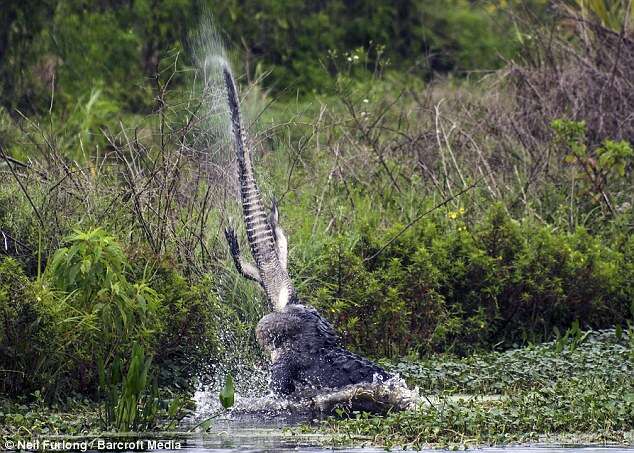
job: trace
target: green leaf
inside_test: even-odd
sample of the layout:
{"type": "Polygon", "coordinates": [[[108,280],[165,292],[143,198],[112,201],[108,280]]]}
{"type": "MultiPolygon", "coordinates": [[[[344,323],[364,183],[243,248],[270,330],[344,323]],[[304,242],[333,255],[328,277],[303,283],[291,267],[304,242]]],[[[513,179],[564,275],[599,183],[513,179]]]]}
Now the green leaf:
{"type": "Polygon", "coordinates": [[[235,394],[234,383],[233,378],[231,374],[227,374],[225,384],[220,393],[219,398],[222,405],[226,410],[234,405],[234,398],[235,394]]]}
{"type": "Polygon", "coordinates": [[[208,430],[209,430],[213,423],[213,417],[205,420],[198,425],[199,430],[204,432],[208,430]]]}

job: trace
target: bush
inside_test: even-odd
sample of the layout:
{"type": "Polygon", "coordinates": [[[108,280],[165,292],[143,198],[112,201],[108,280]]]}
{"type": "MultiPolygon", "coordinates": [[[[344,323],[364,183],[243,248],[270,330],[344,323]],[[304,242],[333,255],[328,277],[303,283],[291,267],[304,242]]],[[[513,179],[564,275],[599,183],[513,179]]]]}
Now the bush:
{"type": "Polygon", "coordinates": [[[0,256],[5,255],[11,256],[24,265],[28,275],[35,275],[37,271],[38,235],[38,224],[32,213],[32,209],[23,200],[18,186],[0,178],[0,256]]]}
{"type": "Polygon", "coordinates": [[[166,266],[160,266],[153,277],[153,286],[162,297],[161,323],[163,327],[158,336],[155,361],[159,368],[160,385],[176,385],[184,388],[188,386],[191,378],[205,372],[210,364],[216,362],[220,356],[222,347],[219,336],[222,329],[227,328],[218,319],[218,314],[221,309],[212,286],[206,280],[192,286],[184,277],[166,266]]]}
{"type": "Polygon", "coordinates": [[[63,339],[59,327],[53,300],[47,297],[45,292],[38,291],[38,287],[27,278],[19,264],[13,258],[2,258],[0,262],[0,393],[15,394],[13,393],[29,394],[40,389],[42,394],[56,387],[58,378],[65,368],[63,353],[57,349],[63,339]]]}
{"type": "Polygon", "coordinates": [[[485,219],[473,228],[463,217],[464,210],[450,211],[445,218],[437,215],[422,220],[393,242],[374,258],[370,258],[401,229],[401,224],[385,230],[365,231],[358,236],[341,233],[330,239],[315,261],[322,263],[316,270],[315,283],[305,292],[309,302],[322,308],[334,320],[348,342],[353,348],[372,355],[387,356],[448,351],[463,354],[475,349],[490,348],[495,345],[510,346],[549,339],[557,329],[564,331],[578,319],[585,328],[605,328],[630,317],[631,271],[631,244],[623,250],[608,246],[582,229],[570,233],[553,231],[551,227],[525,220],[521,223],[512,219],[499,204],[490,209],[485,219]]]}
{"type": "Polygon", "coordinates": [[[156,338],[156,332],[161,330],[158,315],[162,301],[158,293],[150,287],[147,280],[129,281],[127,275],[129,266],[125,255],[119,244],[102,230],[98,228],[85,232],[77,231],[66,239],[69,245],[60,249],[56,252],[47,268],[47,272],[54,287],[68,295],[68,304],[76,311],[77,327],[81,327],[77,349],[88,363],[92,363],[95,356],[100,358],[107,364],[113,359],[130,350],[131,345],[136,343],[153,345],[156,338]]]}
{"type": "Polygon", "coordinates": [[[31,282],[17,261],[8,257],[0,262],[0,392],[28,395],[37,390],[48,398],[55,398],[72,390],[97,397],[98,370],[108,374],[115,363],[119,367],[125,366],[135,348],[143,348],[153,364],[158,385],[190,390],[193,378],[209,371],[221,361],[234,356],[238,340],[254,345],[252,318],[243,316],[230,304],[221,304],[216,294],[218,283],[212,278],[184,278],[169,261],[158,262],[149,252],[134,252],[135,265],[129,265],[128,255],[114,238],[100,228],[84,231],[77,231],[65,239],[66,245],[55,253],[41,278],[31,282]]]}

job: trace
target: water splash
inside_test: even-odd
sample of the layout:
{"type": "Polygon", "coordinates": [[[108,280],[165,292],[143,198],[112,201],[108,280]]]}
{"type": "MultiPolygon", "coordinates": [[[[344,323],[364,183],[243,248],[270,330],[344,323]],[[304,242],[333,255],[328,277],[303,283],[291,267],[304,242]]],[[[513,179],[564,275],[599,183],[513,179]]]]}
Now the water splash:
{"type": "Polygon", "coordinates": [[[417,389],[410,390],[400,377],[396,376],[384,382],[378,381],[368,383],[352,384],[339,389],[315,389],[307,388],[299,391],[291,398],[284,398],[276,397],[270,394],[265,397],[257,398],[242,398],[232,411],[234,415],[241,415],[257,413],[267,416],[276,417],[282,415],[310,420],[336,414],[341,411],[348,413],[356,411],[364,411],[378,413],[414,409],[422,402],[417,389]]]}
{"type": "Polygon", "coordinates": [[[212,14],[204,11],[198,29],[191,35],[191,40],[194,58],[198,69],[194,86],[194,94],[200,101],[196,109],[197,127],[195,148],[199,150],[197,158],[201,170],[206,174],[209,185],[218,193],[222,192],[224,197],[229,194],[231,198],[237,199],[238,195],[236,172],[235,155],[232,144],[230,114],[227,103],[227,94],[222,75],[222,71],[225,67],[231,69],[227,51],[220,34],[214,23],[212,14]]]}
{"type": "MultiPolygon", "coordinates": [[[[245,361],[239,364],[238,368],[233,370],[239,377],[235,383],[236,387],[235,402],[236,406],[242,407],[245,401],[252,399],[267,398],[269,394],[268,383],[269,372],[268,367],[254,366],[245,361]]],[[[227,412],[223,409],[219,399],[219,393],[222,387],[226,370],[219,367],[216,373],[210,374],[210,382],[204,385],[201,385],[195,393],[193,399],[196,405],[196,413],[194,414],[193,421],[200,421],[221,414],[226,418],[231,418],[231,412],[227,412]]]]}
{"type": "MultiPolygon", "coordinates": [[[[189,37],[197,70],[192,92],[191,108],[195,122],[192,132],[194,159],[201,173],[206,179],[211,194],[210,201],[224,216],[233,214],[233,210],[239,207],[234,201],[239,197],[236,159],[231,130],[230,114],[227,101],[227,93],[222,72],[225,67],[231,70],[228,53],[210,12],[204,10],[197,30],[189,37]]],[[[268,371],[254,339],[254,327],[261,314],[261,309],[247,306],[247,299],[239,308],[241,320],[248,328],[234,329],[226,327],[217,333],[222,346],[219,357],[200,371],[203,376],[194,398],[198,409],[193,419],[200,420],[218,413],[221,409],[218,394],[228,371],[235,377],[237,395],[265,395],[268,391],[268,371]],[[253,322],[253,329],[247,326],[253,322]]],[[[226,275],[220,275],[218,282],[220,303],[235,307],[237,297],[229,295],[236,289],[226,275]]],[[[223,314],[219,314],[217,325],[226,325],[223,314]]]]}
{"type": "Polygon", "coordinates": [[[410,389],[401,377],[395,376],[385,382],[377,381],[370,383],[353,384],[339,389],[318,389],[306,388],[298,391],[291,397],[280,397],[270,393],[244,392],[236,395],[235,406],[229,411],[223,413],[217,398],[213,398],[214,393],[198,393],[199,418],[203,419],[221,413],[223,418],[242,422],[251,420],[256,425],[275,420],[283,424],[293,425],[302,422],[307,422],[333,415],[363,411],[378,413],[387,413],[391,411],[414,410],[424,404],[417,388],[410,389]]]}

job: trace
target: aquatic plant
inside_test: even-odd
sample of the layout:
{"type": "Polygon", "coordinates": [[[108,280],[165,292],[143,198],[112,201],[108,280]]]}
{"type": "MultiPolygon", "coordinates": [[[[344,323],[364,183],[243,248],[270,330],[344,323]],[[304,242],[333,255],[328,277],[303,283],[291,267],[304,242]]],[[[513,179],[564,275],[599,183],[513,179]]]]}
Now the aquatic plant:
{"type": "Polygon", "coordinates": [[[148,375],[150,369],[151,357],[146,358],[142,347],[135,344],[128,365],[127,374],[123,368],[122,360],[118,357],[112,362],[107,371],[102,360],[98,361],[99,383],[100,390],[106,396],[103,404],[104,410],[104,427],[114,426],[116,430],[127,431],[135,431],[139,428],[143,428],[155,421],[157,409],[157,389],[155,385],[151,385],[149,393],[147,389],[149,380],[148,375]]]}
{"type": "Polygon", "coordinates": [[[628,331],[614,329],[601,331],[575,331],[550,342],[530,345],[526,347],[504,351],[475,353],[463,358],[447,355],[417,360],[385,361],[390,370],[403,376],[410,385],[419,387],[424,394],[475,394],[500,395],[524,391],[535,390],[554,382],[565,381],[573,377],[583,380],[599,378],[608,385],[615,388],[627,386],[634,371],[634,363],[629,358],[632,351],[628,331]]]}
{"type": "Polygon", "coordinates": [[[179,420],[184,417],[187,403],[187,398],[177,397],[167,401],[161,399],[156,377],[151,375],[151,369],[152,357],[146,356],[143,346],[135,344],[129,359],[124,363],[118,356],[107,368],[102,359],[98,361],[99,387],[103,400],[101,404],[103,428],[126,432],[148,430],[159,428],[166,430],[173,429],[179,420]]]}
{"type": "Polygon", "coordinates": [[[225,379],[225,383],[221,390],[219,394],[219,398],[223,408],[227,409],[234,405],[235,392],[235,388],[233,378],[231,374],[227,374],[225,379]]]}

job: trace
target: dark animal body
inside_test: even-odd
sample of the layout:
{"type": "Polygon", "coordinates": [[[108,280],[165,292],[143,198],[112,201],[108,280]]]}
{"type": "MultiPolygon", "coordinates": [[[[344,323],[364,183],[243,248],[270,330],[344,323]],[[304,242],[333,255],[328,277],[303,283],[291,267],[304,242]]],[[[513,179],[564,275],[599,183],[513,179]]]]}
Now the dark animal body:
{"type": "Polygon", "coordinates": [[[341,347],[336,333],[333,328],[314,308],[296,304],[286,305],[282,311],[268,314],[257,324],[256,333],[259,344],[271,354],[273,363],[271,369],[271,388],[275,393],[288,395],[302,389],[337,389],[353,384],[385,381],[391,376],[376,364],[341,347]]]}
{"type": "MultiPolygon", "coordinates": [[[[227,92],[233,138],[237,157],[241,199],[248,240],[256,265],[246,262],[241,255],[236,234],[232,228],[226,228],[225,233],[236,268],[245,277],[259,283],[264,290],[273,312],[263,317],[256,329],[256,336],[261,347],[270,353],[272,362],[270,388],[276,393],[282,395],[294,395],[305,389],[321,390],[343,388],[352,384],[373,383],[388,380],[391,376],[378,365],[343,348],[335,331],[328,321],[313,308],[301,304],[288,275],[287,266],[287,241],[283,231],[279,225],[277,208],[274,201],[269,217],[264,211],[260,193],[255,180],[250,150],[247,146],[241,122],[238,98],[235,83],[228,67],[224,66],[222,70],[227,92]]],[[[373,410],[369,406],[364,410],[373,410]]]]}

